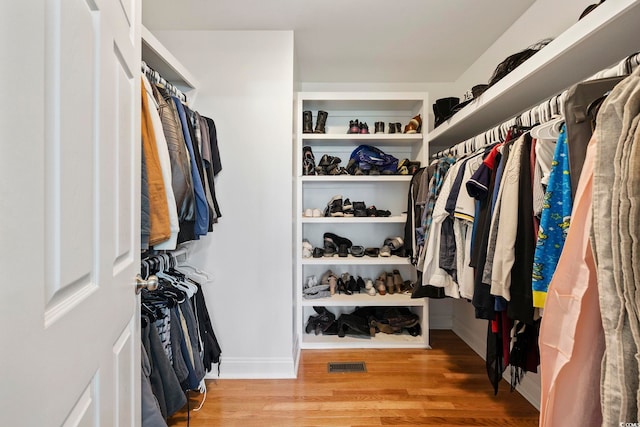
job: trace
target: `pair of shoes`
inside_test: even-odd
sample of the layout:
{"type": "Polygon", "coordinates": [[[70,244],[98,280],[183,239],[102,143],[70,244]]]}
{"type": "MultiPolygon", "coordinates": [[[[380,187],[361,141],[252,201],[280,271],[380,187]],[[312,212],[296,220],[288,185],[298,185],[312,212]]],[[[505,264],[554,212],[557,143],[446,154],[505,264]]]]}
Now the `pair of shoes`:
{"type": "Polygon", "coordinates": [[[366,216],[373,217],[389,217],[391,214],[391,212],[387,210],[380,210],[378,209],[373,205],[367,208],[366,209],[366,216]]]}
{"type": "Polygon", "coordinates": [[[326,111],[319,110],[317,114],[317,119],[315,129],[313,129],[313,119],[311,111],[305,110],[307,111],[303,111],[303,133],[325,133],[325,127],[328,114],[326,111]]]}
{"type": "Polygon", "coordinates": [[[380,252],[379,248],[375,247],[370,247],[365,249],[365,254],[370,257],[378,257],[380,252]]]}
{"type": "Polygon", "coordinates": [[[356,292],[360,293],[360,287],[356,279],[347,272],[344,272],[338,282],[338,292],[343,291],[348,295],[356,292]],[[342,281],[342,286],[340,285],[342,281]]]}
{"type": "Polygon", "coordinates": [[[352,246],[352,242],[348,239],[337,235],[333,233],[324,233],[323,237],[324,243],[324,257],[331,257],[337,253],[339,257],[347,257],[349,250],[352,246]]]}
{"type": "Polygon", "coordinates": [[[369,130],[368,125],[366,122],[361,122],[357,119],[353,120],[349,120],[349,127],[347,133],[348,134],[369,134],[369,130]]]}
{"type": "Polygon", "coordinates": [[[303,159],[303,175],[316,175],[316,169],[315,158],[313,154],[312,150],[310,146],[304,146],[302,155],[303,159]]]}
{"type": "Polygon", "coordinates": [[[407,134],[411,134],[420,133],[421,129],[422,121],[420,114],[417,114],[419,115],[413,117],[405,127],[404,129],[404,133],[407,134]]]}
{"type": "Polygon", "coordinates": [[[322,217],[323,215],[322,211],[321,210],[316,208],[317,209],[306,208],[303,213],[303,217],[322,217]]]}
{"type": "Polygon", "coordinates": [[[365,203],[362,201],[353,202],[353,206],[354,216],[357,217],[365,217],[367,216],[367,212],[365,203]]]}
{"type": "Polygon", "coordinates": [[[389,124],[389,134],[401,133],[402,131],[401,132],[402,126],[401,128],[401,123],[397,122],[392,123],[391,121],[389,124]]]}
{"type": "Polygon", "coordinates": [[[327,207],[325,208],[324,215],[326,217],[344,217],[343,204],[342,195],[334,195],[327,204],[327,207]]]}
{"type": "Polygon", "coordinates": [[[329,289],[330,293],[330,295],[334,295],[336,291],[337,285],[337,276],[331,271],[333,270],[328,270],[322,275],[321,280],[321,285],[325,286],[329,289]]]}
{"type": "Polygon", "coordinates": [[[339,167],[337,166],[341,163],[341,159],[339,157],[331,156],[326,154],[322,156],[322,157],[318,165],[315,169],[316,175],[329,175],[335,169],[339,167]]]}
{"type": "Polygon", "coordinates": [[[302,257],[305,258],[310,258],[312,255],[313,248],[311,244],[307,239],[303,239],[302,246],[302,257]]]}
{"type": "Polygon", "coordinates": [[[347,238],[342,237],[330,232],[326,232],[323,236],[324,241],[325,245],[329,244],[333,245],[338,248],[344,245],[348,249],[353,246],[352,241],[347,238]]]}
{"type": "Polygon", "coordinates": [[[364,285],[367,294],[371,296],[375,296],[377,292],[375,287],[374,286],[373,281],[369,278],[368,277],[365,281],[365,287],[364,285]]]}
{"type": "Polygon", "coordinates": [[[414,175],[420,167],[421,162],[417,161],[411,161],[406,158],[399,161],[396,174],[401,175],[414,175]]]}
{"type": "Polygon", "coordinates": [[[350,120],[349,123],[349,128],[347,132],[347,134],[359,134],[360,132],[360,124],[358,120],[358,119],[354,120],[350,120]]]}
{"type": "Polygon", "coordinates": [[[385,129],[385,123],[381,121],[377,122],[375,122],[375,133],[384,133],[385,129]]]}
{"type": "Polygon", "coordinates": [[[406,257],[406,251],[402,237],[398,236],[394,237],[386,238],[383,245],[388,247],[390,251],[390,255],[393,255],[401,257],[406,257]]]}
{"type": "Polygon", "coordinates": [[[312,331],[317,335],[327,330],[335,321],[335,315],[329,311],[325,307],[315,306],[314,305],[314,309],[318,315],[309,317],[305,329],[305,333],[311,333],[312,331]]]}
{"type": "Polygon", "coordinates": [[[352,256],[357,257],[363,257],[365,253],[364,247],[362,246],[354,246],[356,245],[352,246],[350,251],[352,256]]]}

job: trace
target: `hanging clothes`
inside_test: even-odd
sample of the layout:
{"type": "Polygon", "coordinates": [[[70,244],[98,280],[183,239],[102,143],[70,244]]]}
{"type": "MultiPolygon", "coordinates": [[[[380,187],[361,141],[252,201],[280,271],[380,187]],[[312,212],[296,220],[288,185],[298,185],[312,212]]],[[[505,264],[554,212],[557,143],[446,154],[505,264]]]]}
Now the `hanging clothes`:
{"type": "Polygon", "coordinates": [[[158,154],[155,135],[149,109],[146,92],[143,83],[141,89],[142,108],[141,113],[142,146],[144,151],[147,175],[148,192],[150,207],[149,211],[150,215],[150,228],[149,245],[153,245],[165,241],[170,238],[171,233],[165,186],[162,174],[162,168],[158,154]]]}
{"type": "Polygon", "coordinates": [[[167,240],[154,244],[155,250],[172,250],[176,248],[177,239],[179,230],[179,225],[176,202],[173,190],[171,185],[172,179],[171,163],[167,143],[164,134],[161,120],[158,114],[157,106],[151,85],[143,73],[142,79],[147,99],[148,111],[149,116],[153,128],[154,138],[164,185],[170,232],[170,236],[167,240]]]}

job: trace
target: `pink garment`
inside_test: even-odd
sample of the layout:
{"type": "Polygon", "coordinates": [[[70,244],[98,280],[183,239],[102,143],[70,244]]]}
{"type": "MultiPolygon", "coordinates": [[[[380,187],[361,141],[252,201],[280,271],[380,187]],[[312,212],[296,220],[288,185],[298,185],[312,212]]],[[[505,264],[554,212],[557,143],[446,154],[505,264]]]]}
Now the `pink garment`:
{"type": "Polygon", "coordinates": [[[602,326],[598,296],[596,268],[589,237],[592,221],[592,192],[594,161],[596,152],[596,141],[593,137],[589,144],[574,203],[571,224],[559,262],[549,287],[539,338],[541,362],[541,406],[540,427],[589,426],[600,426],[602,422],[600,399],[600,385],[601,363],[604,352],[604,334],[602,326]]]}

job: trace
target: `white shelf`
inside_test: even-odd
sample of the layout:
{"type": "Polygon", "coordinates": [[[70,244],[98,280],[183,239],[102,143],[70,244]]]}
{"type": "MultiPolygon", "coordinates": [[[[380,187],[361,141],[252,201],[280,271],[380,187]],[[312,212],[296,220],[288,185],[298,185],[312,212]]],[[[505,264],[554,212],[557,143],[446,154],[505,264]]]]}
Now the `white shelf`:
{"type": "Polygon", "coordinates": [[[146,62],[148,66],[155,70],[166,80],[175,86],[183,92],[187,93],[199,87],[197,80],[182,65],[160,42],[146,27],[141,26],[142,48],[142,60],[146,62]]]}
{"type": "Polygon", "coordinates": [[[299,177],[302,182],[374,182],[378,183],[385,182],[408,182],[412,180],[413,175],[307,175],[299,177]]]}
{"type": "Polygon", "coordinates": [[[340,257],[336,255],[331,257],[311,258],[302,258],[302,264],[305,265],[411,265],[410,259],[396,256],[384,257],[379,256],[375,257],[364,256],[362,257],[356,257],[349,255],[346,257],[340,257]]]}
{"type": "Polygon", "coordinates": [[[409,142],[421,143],[423,139],[422,133],[410,134],[386,134],[382,133],[360,134],[340,134],[331,133],[327,134],[302,134],[302,140],[305,142],[323,142],[332,141],[347,142],[351,141],[357,144],[362,144],[368,141],[376,143],[380,142],[391,143],[405,144],[409,142]]]}
{"type": "Polygon", "coordinates": [[[407,217],[405,213],[405,215],[385,217],[301,217],[301,223],[318,223],[325,224],[348,223],[406,223],[407,217]]]}
{"type": "Polygon", "coordinates": [[[350,295],[340,294],[336,294],[328,298],[306,299],[303,298],[302,303],[303,306],[338,306],[342,307],[351,306],[414,306],[421,307],[425,305],[427,300],[423,298],[412,299],[410,294],[391,294],[371,296],[363,292],[350,295]]]}
{"type": "Polygon", "coordinates": [[[377,333],[375,337],[357,337],[348,335],[342,338],[335,335],[317,335],[303,333],[302,338],[301,348],[306,349],[352,348],[429,348],[427,341],[423,335],[413,337],[407,333],[399,334],[391,334],[377,333]]]}
{"type": "Polygon", "coordinates": [[[486,91],[479,97],[433,131],[428,134],[431,151],[437,151],[463,141],[479,134],[493,127],[559,93],[576,83],[587,78],[619,61],[640,49],[640,0],[618,0],[603,3],[591,13],[576,23],[541,50],[486,91]]]}

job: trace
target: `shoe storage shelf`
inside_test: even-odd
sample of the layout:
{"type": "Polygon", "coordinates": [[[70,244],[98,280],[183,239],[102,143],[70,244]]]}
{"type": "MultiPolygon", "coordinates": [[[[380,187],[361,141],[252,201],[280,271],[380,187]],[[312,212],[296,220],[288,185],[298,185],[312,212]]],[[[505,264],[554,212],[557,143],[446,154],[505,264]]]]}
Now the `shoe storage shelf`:
{"type": "Polygon", "coordinates": [[[337,276],[347,273],[356,278],[370,279],[374,282],[383,273],[398,270],[404,280],[416,281],[416,272],[408,257],[393,255],[386,257],[358,256],[303,257],[303,240],[308,241],[313,248],[323,248],[324,233],[333,233],[365,248],[381,248],[388,237],[403,236],[407,218],[408,192],[412,176],[405,174],[356,175],[343,172],[339,174],[304,174],[303,154],[311,150],[317,167],[324,155],[340,159],[339,168],[346,168],[352,152],[360,145],[371,145],[400,160],[405,159],[425,165],[428,159],[428,149],[424,129],[416,133],[403,133],[405,126],[417,115],[426,116],[428,103],[427,94],[423,92],[299,92],[297,96],[294,122],[296,199],[294,216],[296,243],[296,327],[301,348],[329,349],[334,348],[427,348],[429,344],[428,303],[427,299],[411,299],[409,293],[400,293],[370,296],[363,289],[350,295],[336,294],[322,298],[305,299],[303,290],[310,276],[315,276],[319,280],[329,269],[337,276]],[[352,312],[359,307],[404,307],[420,317],[421,335],[414,336],[406,331],[393,334],[377,333],[373,336],[337,335],[306,333],[305,326],[310,316],[317,315],[314,307],[323,306],[337,317],[352,312]],[[364,202],[367,208],[372,207],[389,213],[385,216],[324,216],[328,203],[337,196],[352,202],[364,202]],[[303,111],[311,111],[314,130],[318,122],[318,111],[327,112],[324,133],[304,133],[303,111]],[[357,120],[361,123],[367,123],[369,133],[349,134],[350,122],[357,120]],[[375,133],[377,121],[384,123],[384,132],[375,133]],[[389,123],[394,123],[394,133],[389,133],[389,123]],[[396,123],[400,123],[401,133],[396,132],[396,123]]]}

